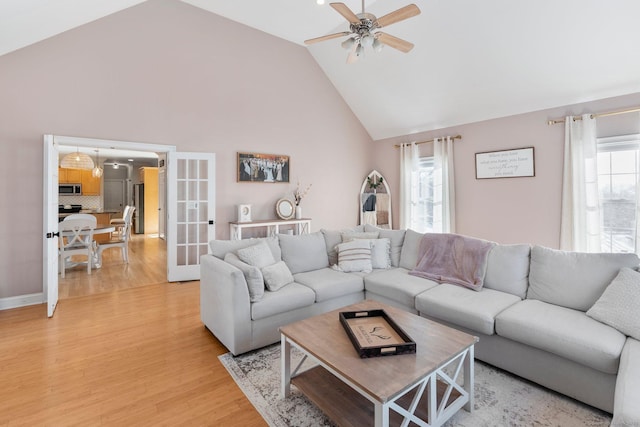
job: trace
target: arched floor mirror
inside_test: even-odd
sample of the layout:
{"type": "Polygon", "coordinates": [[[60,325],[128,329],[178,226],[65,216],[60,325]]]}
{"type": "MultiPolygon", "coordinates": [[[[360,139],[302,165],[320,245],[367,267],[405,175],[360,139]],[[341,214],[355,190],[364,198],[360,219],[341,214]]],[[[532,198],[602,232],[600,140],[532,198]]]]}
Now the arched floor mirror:
{"type": "Polygon", "coordinates": [[[361,187],[360,196],[360,225],[368,224],[383,228],[392,229],[391,193],[386,180],[378,171],[374,170],[365,178],[361,187]]]}

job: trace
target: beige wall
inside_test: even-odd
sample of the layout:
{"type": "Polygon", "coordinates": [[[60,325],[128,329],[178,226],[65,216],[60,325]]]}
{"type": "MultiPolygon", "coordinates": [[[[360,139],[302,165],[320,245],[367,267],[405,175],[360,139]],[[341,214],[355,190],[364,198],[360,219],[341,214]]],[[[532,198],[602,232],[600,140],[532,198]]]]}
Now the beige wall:
{"type": "MultiPolygon", "coordinates": [[[[626,96],[535,112],[470,124],[419,134],[375,142],[373,166],[387,177],[395,194],[399,192],[399,150],[392,146],[400,142],[420,141],[442,136],[460,134],[463,138],[454,142],[457,222],[457,233],[479,237],[503,243],[531,243],[557,248],[559,244],[564,133],[564,125],[547,126],[547,120],[571,114],[575,115],[596,112],[623,109],[640,105],[640,93],[626,96]],[[522,147],[535,147],[535,177],[525,178],[475,180],[475,153],[487,151],[510,149],[522,147]]],[[[597,123],[598,137],[640,133],[640,114],[633,113],[619,116],[598,118],[597,123]]],[[[424,155],[432,155],[432,144],[423,144],[420,151],[424,155]]],[[[393,215],[397,228],[398,206],[396,197],[393,215]]]]}
{"type": "Polygon", "coordinates": [[[274,206],[279,197],[291,196],[297,178],[314,185],[303,204],[305,216],[313,217],[313,229],[354,226],[358,217],[357,197],[362,179],[369,172],[371,139],[306,49],[175,0],[153,0],[15,52],[0,57],[0,156],[3,160],[0,181],[0,299],[42,292],[43,186],[43,134],[51,134],[176,145],[179,151],[214,152],[217,156],[217,237],[228,237],[228,221],[236,219],[236,203],[253,203],[255,219],[275,217],[274,206]],[[236,183],[235,161],[238,150],[291,155],[291,184],[236,183]]]}

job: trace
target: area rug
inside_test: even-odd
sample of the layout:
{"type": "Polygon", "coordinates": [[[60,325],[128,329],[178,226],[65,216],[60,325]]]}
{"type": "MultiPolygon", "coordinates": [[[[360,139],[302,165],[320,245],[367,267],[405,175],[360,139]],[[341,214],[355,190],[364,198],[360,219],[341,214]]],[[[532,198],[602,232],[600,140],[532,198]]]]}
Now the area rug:
{"type": "MultiPolygon", "coordinates": [[[[611,419],[610,415],[481,362],[475,361],[475,410],[471,414],[461,409],[445,426],[455,426],[470,427],[521,426],[593,427],[600,426],[609,426],[611,419]]],[[[222,355],[219,359],[248,398],[270,426],[279,427],[335,426],[320,410],[293,386],[291,396],[284,400],[280,395],[280,345],[276,344],[259,350],[235,357],[229,353],[222,355]]],[[[294,349],[292,357],[292,366],[296,366],[302,355],[294,349]]]]}

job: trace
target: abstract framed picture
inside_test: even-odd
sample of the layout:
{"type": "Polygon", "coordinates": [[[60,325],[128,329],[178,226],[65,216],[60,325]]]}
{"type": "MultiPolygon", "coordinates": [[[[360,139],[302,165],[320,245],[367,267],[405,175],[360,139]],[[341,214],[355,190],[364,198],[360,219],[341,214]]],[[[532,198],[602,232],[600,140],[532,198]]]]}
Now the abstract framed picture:
{"type": "Polygon", "coordinates": [[[245,153],[237,152],[237,182],[244,182],[275,183],[289,183],[290,169],[290,158],[286,155],[251,153],[245,153]]]}

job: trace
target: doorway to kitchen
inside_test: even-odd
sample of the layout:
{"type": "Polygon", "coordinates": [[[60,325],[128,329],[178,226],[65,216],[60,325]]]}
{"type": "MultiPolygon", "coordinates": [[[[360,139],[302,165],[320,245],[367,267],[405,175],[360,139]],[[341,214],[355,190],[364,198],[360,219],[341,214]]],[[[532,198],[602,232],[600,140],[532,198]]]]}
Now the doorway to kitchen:
{"type": "MultiPolygon", "coordinates": [[[[120,248],[117,247],[103,251],[100,268],[94,269],[91,275],[86,274],[86,268],[81,265],[66,269],[65,278],[59,277],[58,291],[59,299],[78,297],[167,282],[166,251],[166,241],[158,238],[157,230],[150,227],[144,228],[142,217],[136,214],[128,244],[128,263],[124,262],[120,248]]],[[[158,153],[152,152],[105,148],[97,149],[87,147],[80,150],[87,153],[94,151],[100,156],[95,156],[95,167],[102,170],[99,194],[91,196],[78,195],[71,199],[65,196],[60,196],[61,211],[65,209],[65,203],[76,202],[72,206],[97,217],[99,222],[104,221],[106,226],[110,219],[122,217],[125,206],[134,206],[139,213],[144,211],[143,199],[134,196],[136,190],[145,187],[141,182],[141,170],[157,170],[159,165],[158,153]]],[[[69,152],[75,152],[80,149],[74,146],[59,145],[60,159],[69,152]]],[[[151,215],[160,213],[158,207],[146,206],[151,215]]],[[[147,183],[147,191],[153,193],[158,192],[161,186],[150,188],[152,184],[147,183]]],[[[96,240],[110,240],[115,234],[111,236],[95,236],[96,240]]],[[[165,179],[164,172],[161,179],[165,179]]]]}
{"type": "MultiPolygon", "coordinates": [[[[76,146],[76,151],[90,147],[99,149],[134,150],[159,153],[160,159],[157,166],[166,170],[165,178],[166,202],[159,203],[157,199],[152,203],[146,203],[146,196],[149,192],[145,191],[145,205],[166,206],[167,210],[162,212],[145,209],[157,222],[158,215],[163,215],[166,220],[166,282],[199,280],[200,276],[199,261],[201,255],[208,253],[208,244],[215,236],[215,153],[197,153],[177,152],[173,146],[48,135],[44,135],[44,195],[43,206],[45,235],[43,245],[44,270],[43,275],[43,292],[46,298],[48,317],[53,316],[58,300],[58,227],[60,216],[58,212],[58,174],[62,175],[58,167],[59,147],[64,146],[76,146]]],[[[157,170],[155,174],[150,174],[149,182],[155,182],[150,188],[158,189],[157,170]]],[[[141,181],[147,182],[146,174],[140,173],[141,181]]],[[[148,222],[145,212],[144,222],[148,222]]]]}

